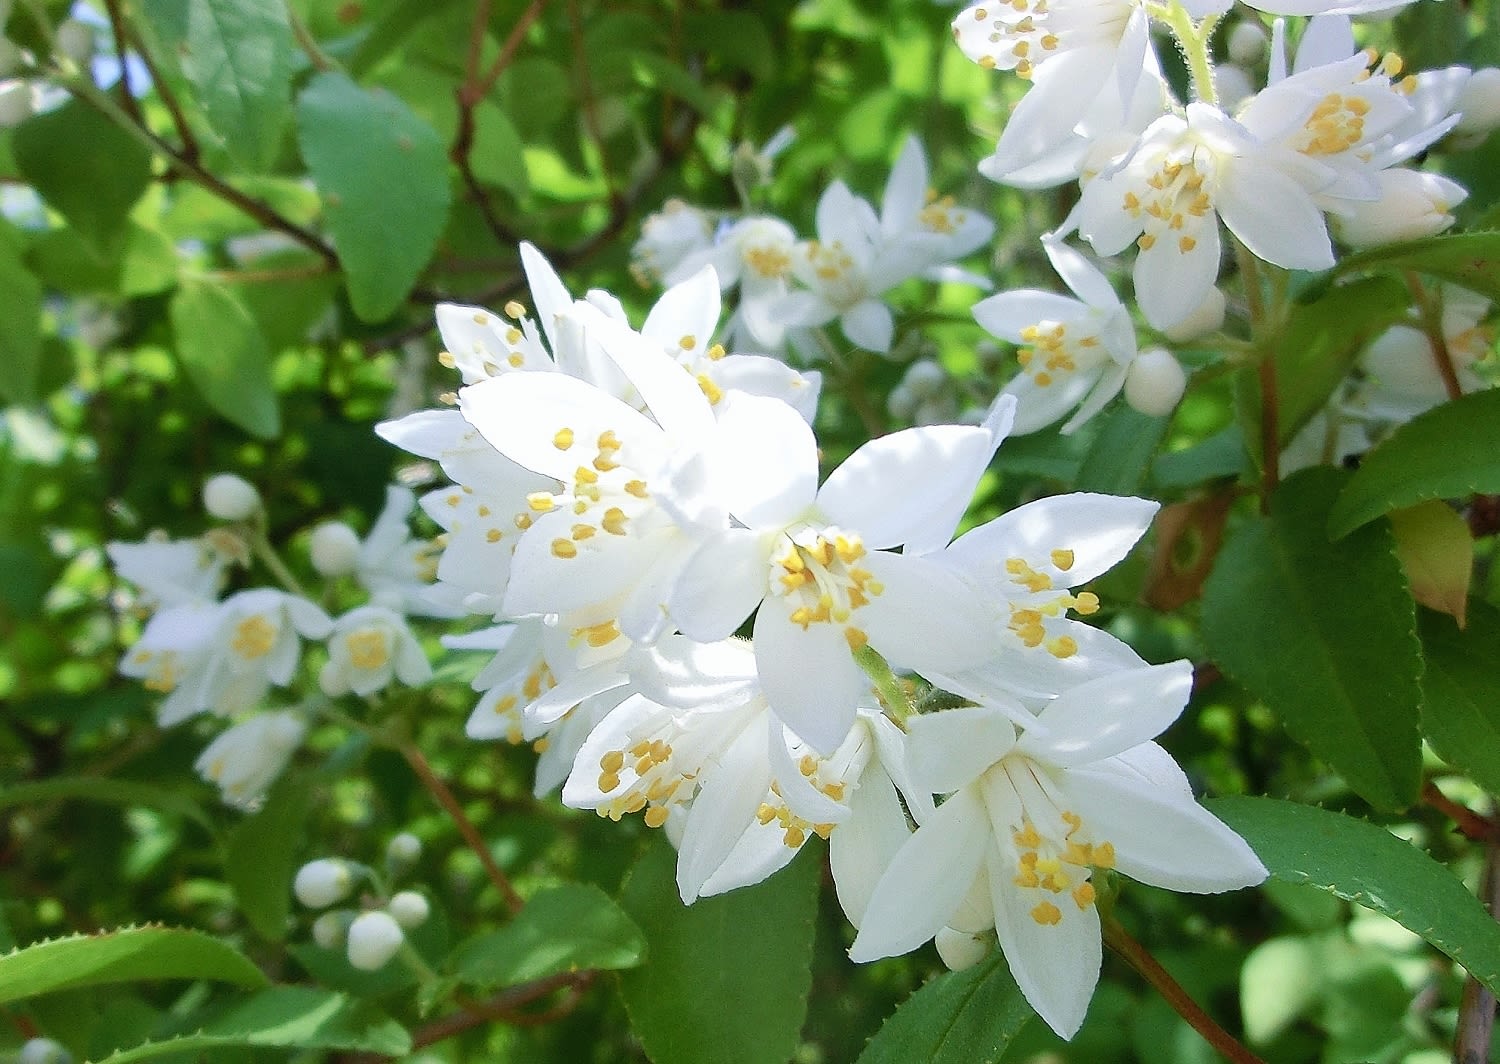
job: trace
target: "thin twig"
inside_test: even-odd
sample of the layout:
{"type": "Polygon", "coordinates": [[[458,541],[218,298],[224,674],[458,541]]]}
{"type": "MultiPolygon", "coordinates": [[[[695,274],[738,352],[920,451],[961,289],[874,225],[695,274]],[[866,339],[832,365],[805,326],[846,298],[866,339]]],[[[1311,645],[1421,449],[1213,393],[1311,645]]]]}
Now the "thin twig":
{"type": "Polygon", "coordinates": [[[479,859],[492,883],[501,894],[510,912],[516,914],[524,907],[524,902],[498,864],[484,839],[465,813],[453,793],[436,774],[422,752],[410,742],[403,742],[397,747],[422,783],[450,817],[470,848],[479,859]]]}
{"type": "MultiPolygon", "coordinates": [[[[1470,974],[1465,981],[1460,1004],[1454,1047],[1454,1064],[1486,1064],[1491,1058],[1491,1046],[1496,1013],[1496,997],[1470,974]]],[[[1500,916],[1500,844],[1492,840],[1487,848],[1485,864],[1480,883],[1480,897],[1493,917],[1500,916]]]]}
{"type": "Polygon", "coordinates": [[[138,31],[131,27],[130,36],[147,71],[152,89],[169,114],[182,145],[178,153],[179,157],[188,162],[195,162],[199,158],[201,149],[179,100],[169,84],[138,31]]]}
{"type": "Polygon", "coordinates": [[[297,43],[308,57],[314,68],[321,72],[339,70],[339,64],[323,51],[297,13],[292,5],[288,5],[287,12],[290,27],[297,43]]]}
{"type": "Polygon", "coordinates": [[[1116,919],[1110,918],[1103,925],[1105,943],[1162,995],[1168,1004],[1218,1052],[1234,1064],[1265,1064],[1226,1031],[1193,1000],[1180,985],[1139,942],[1129,935],[1116,919]]]}
{"type": "Polygon", "coordinates": [[[1420,797],[1423,803],[1447,816],[1455,825],[1460,834],[1473,841],[1500,843],[1500,824],[1447,797],[1432,780],[1426,780],[1423,785],[1420,797]]]}
{"type": "Polygon", "coordinates": [[[127,60],[127,41],[126,24],[119,0],[105,0],[105,5],[115,45],[116,53],[120,67],[119,93],[123,110],[139,123],[144,124],[139,104],[134,95],[130,84],[129,67],[127,60]]]}
{"type": "Polygon", "coordinates": [[[1441,305],[1427,289],[1415,271],[1407,270],[1404,274],[1407,285],[1412,294],[1420,316],[1422,329],[1429,343],[1431,354],[1450,400],[1460,398],[1463,393],[1443,328],[1441,305]]]}

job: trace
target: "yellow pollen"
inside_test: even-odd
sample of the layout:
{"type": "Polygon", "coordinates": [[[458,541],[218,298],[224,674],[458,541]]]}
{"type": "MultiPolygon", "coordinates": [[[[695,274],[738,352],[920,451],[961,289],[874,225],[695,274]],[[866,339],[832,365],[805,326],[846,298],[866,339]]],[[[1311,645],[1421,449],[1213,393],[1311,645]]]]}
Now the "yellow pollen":
{"type": "Polygon", "coordinates": [[[557,538],[552,541],[551,548],[551,553],[558,558],[569,559],[576,557],[578,553],[577,548],[573,542],[567,539],[557,538]]]}
{"type": "Polygon", "coordinates": [[[645,482],[641,480],[631,480],[626,483],[624,487],[626,493],[638,498],[644,499],[648,497],[647,486],[645,482]]]}
{"type": "Polygon", "coordinates": [[[450,352],[443,351],[438,354],[438,360],[440,364],[446,368],[451,369],[456,368],[456,361],[454,357],[450,352]]]}
{"type": "Polygon", "coordinates": [[[512,300],[506,303],[503,309],[504,313],[509,317],[513,319],[519,319],[525,316],[526,311],[524,306],[517,301],[512,300]]]}
{"type": "Polygon", "coordinates": [[[686,351],[690,351],[696,348],[697,344],[696,336],[691,335],[683,335],[678,342],[680,347],[686,351]]]}
{"type": "Polygon", "coordinates": [[[586,467],[580,466],[575,470],[574,479],[582,484],[592,485],[598,482],[598,473],[595,471],[586,467]]]}
{"type": "Polygon", "coordinates": [[[863,630],[851,626],[844,628],[844,634],[851,651],[857,652],[865,647],[868,643],[868,636],[863,630]]]}
{"type": "Polygon", "coordinates": [[[514,519],[514,523],[519,530],[524,531],[531,527],[533,520],[529,514],[525,513],[518,513],[514,519]]]}
{"type": "Polygon", "coordinates": [[[599,761],[599,768],[606,773],[618,773],[624,764],[624,752],[620,750],[611,750],[602,755],[599,761]]]}
{"type": "Polygon", "coordinates": [[[723,391],[706,374],[696,374],[696,381],[700,389],[712,406],[717,404],[723,399],[723,391]]]}
{"type": "Polygon", "coordinates": [[[574,541],[583,541],[593,537],[596,533],[594,526],[580,523],[572,526],[571,531],[571,536],[574,541]]]}
{"type": "Polygon", "coordinates": [[[1178,247],[1180,252],[1184,254],[1191,252],[1196,246],[1197,242],[1193,237],[1187,236],[1181,236],[1178,241],[1178,247]]]}
{"type": "Polygon", "coordinates": [[[565,450],[572,446],[575,436],[574,431],[570,428],[565,427],[558,430],[553,439],[553,443],[556,448],[560,450],[565,450]]]}
{"type": "Polygon", "coordinates": [[[1083,592],[1073,597],[1072,608],[1081,615],[1087,616],[1099,612],[1100,602],[1097,596],[1090,592],[1083,592]]]}
{"type": "Polygon", "coordinates": [[[501,530],[497,528],[491,528],[486,531],[486,538],[487,543],[497,543],[503,538],[503,534],[501,530]]]}
{"type": "Polygon", "coordinates": [[[620,507],[611,507],[606,510],[600,523],[602,528],[608,533],[614,535],[626,535],[627,516],[620,507]]]}
{"type": "Polygon", "coordinates": [[[257,615],[241,620],[236,627],[230,646],[236,654],[243,658],[252,660],[260,658],[269,653],[274,645],[278,629],[262,616],[257,615]]]}
{"type": "Polygon", "coordinates": [[[1156,243],[1156,238],[1152,235],[1144,232],[1137,242],[1137,246],[1142,250],[1148,250],[1156,243]]]}
{"type": "Polygon", "coordinates": [[[1014,834],[1013,840],[1018,847],[1029,850],[1034,850],[1042,844],[1042,839],[1034,826],[1030,821],[1026,821],[1020,831],[1014,834]]]}
{"type": "Polygon", "coordinates": [[[1051,551],[1050,558],[1054,566],[1060,570],[1067,571],[1071,569],[1075,562],[1075,552],[1068,549],[1056,549],[1051,551]]]}
{"type": "Polygon", "coordinates": [[[620,786],[620,778],[616,772],[605,772],[600,774],[597,781],[598,789],[602,792],[607,794],[620,786]]]}
{"type": "Polygon", "coordinates": [[[1111,843],[1106,842],[1092,846],[1092,864],[1101,869],[1110,869],[1115,866],[1116,858],[1115,849],[1111,843]]]}
{"type": "Polygon", "coordinates": [[[1075,640],[1067,636],[1059,636],[1047,641],[1046,648],[1050,654],[1059,659],[1065,659],[1077,654],[1078,646],[1075,640]]]}
{"type": "Polygon", "coordinates": [[[1072,896],[1079,909],[1083,911],[1095,903],[1096,893],[1091,883],[1084,882],[1074,889],[1072,896]]]}
{"type": "Polygon", "coordinates": [[[554,508],[555,500],[551,494],[543,492],[536,492],[527,495],[527,504],[529,509],[538,513],[548,513],[554,508]]]}
{"type": "Polygon", "coordinates": [[[507,357],[508,364],[513,368],[520,368],[524,363],[524,356],[518,353],[514,353],[507,357]]]}
{"type": "Polygon", "coordinates": [[[1030,915],[1036,923],[1046,926],[1054,926],[1061,922],[1062,915],[1060,909],[1050,902],[1043,901],[1030,910],[1030,915]]]}
{"type": "Polygon", "coordinates": [[[658,828],[665,824],[668,818],[668,809],[664,806],[654,806],[646,810],[643,820],[647,827],[658,828]]]}

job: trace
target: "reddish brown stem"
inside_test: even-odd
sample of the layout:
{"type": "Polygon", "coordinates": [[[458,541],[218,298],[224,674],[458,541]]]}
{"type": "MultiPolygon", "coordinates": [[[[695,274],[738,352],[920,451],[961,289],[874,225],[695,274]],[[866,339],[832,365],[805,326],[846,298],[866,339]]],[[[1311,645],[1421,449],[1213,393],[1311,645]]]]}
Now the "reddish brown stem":
{"type": "Polygon", "coordinates": [[[1424,782],[1420,797],[1423,803],[1442,813],[1452,820],[1460,833],[1470,840],[1500,844],[1500,824],[1445,796],[1433,781],[1424,782]]]}
{"type": "MultiPolygon", "coordinates": [[[[1486,1064],[1491,1058],[1490,1050],[1496,1014],[1496,997],[1470,974],[1466,979],[1461,999],[1454,1048],[1454,1064],[1486,1064]]],[[[1480,896],[1493,917],[1500,913],[1500,844],[1492,841],[1487,848],[1485,865],[1480,884],[1480,896]]]]}
{"type": "Polygon", "coordinates": [[[1427,289],[1416,272],[1408,270],[1404,274],[1407,285],[1412,294],[1434,362],[1450,399],[1457,399],[1463,394],[1443,327],[1440,301],[1427,289]]]}

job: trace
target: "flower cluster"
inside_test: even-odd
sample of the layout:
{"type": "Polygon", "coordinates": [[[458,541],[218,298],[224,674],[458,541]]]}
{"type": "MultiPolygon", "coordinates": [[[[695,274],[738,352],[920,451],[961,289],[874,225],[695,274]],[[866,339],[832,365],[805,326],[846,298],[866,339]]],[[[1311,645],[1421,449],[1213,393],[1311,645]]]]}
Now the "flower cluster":
{"type": "Polygon", "coordinates": [[[351,967],[366,971],[380,970],[403,949],[405,934],[427,923],[432,908],[425,894],[411,888],[389,893],[385,878],[398,876],[409,870],[422,853],[419,839],[406,832],[392,838],[386,848],[385,875],[370,867],[335,858],[320,858],[300,866],[292,887],[299,902],[311,909],[325,909],[312,924],[312,936],[318,946],[329,951],[342,947],[351,967]],[[347,899],[361,879],[367,882],[373,894],[361,909],[329,908],[347,899]],[[374,894],[385,899],[377,905],[374,894]]]}

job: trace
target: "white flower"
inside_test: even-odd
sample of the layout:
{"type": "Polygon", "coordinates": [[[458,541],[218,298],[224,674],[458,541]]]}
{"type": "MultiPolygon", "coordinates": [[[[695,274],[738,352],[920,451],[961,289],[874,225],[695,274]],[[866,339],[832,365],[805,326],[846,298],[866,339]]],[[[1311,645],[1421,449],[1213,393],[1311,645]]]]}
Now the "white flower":
{"type": "Polygon", "coordinates": [[[1034,432],[1055,422],[1076,406],[1077,412],[1061,427],[1064,434],[1073,432],[1106,405],[1120,391],[1137,352],[1134,327],[1126,309],[1103,274],[1082,255],[1057,240],[1043,240],[1048,256],[1077,299],[1032,289],[1001,293],[981,301],[972,308],[976,320],[994,336],[1020,346],[1021,373],[1006,385],[1003,393],[1016,396],[1018,403],[1013,432],[1019,435],[1034,432]]]}
{"type": "Polygon", "coordinates": [[[423,895],[415,891],[408,890],[399,892],[392,896],[387,904],[387,910],[390,914],[403,929],[412,930],[426,922],[431,912],[430,902],[423,895]]]}
{"type": "MultiPolygon", "coordinates": [[[[1355,389],[1349,406],[1375,418],[1403,422],[1450,398],[1436,361],[1437,357],[1425,333],[1408,325],[1393,326],[1373,342],[1360,361],[1366,377],[1355,389]]],[[[1493,332],[1481,323],[1490,310],[1490,300],[1465,289],[1450,285],[1440,288],[1442,303],[1441,324],[1447,350],[1462,392],[1469,393],[1486,387],[1486,382],[1473,370],[1474,363],[1487,356],[1493,343],[1493,332]]]]}
{"type": "Polygon", "coordinates": [[[359,582],[376,598],[405,614],[448,618],[461,616],[464,610],[444,600],[432,584],[437,572],[436,546],[430,541],[412,539],[406,520],[417,503],[410,489],[391,484],[387,488],[385,506],[361,545],[355,570],[359,582]]]}
{"type": "Polygon", "coordinates": [[[850,956],[860,962],[910,951],[946,927],[976,933],[992,922],[1012,973],[1030,1003],[1054,1031],[1066,1038],[1078,1031],[1098,977],[1101,957],[1100,927],[1091,877],[1096,869],[1114,868],[1145,883],[1178,891],[1219,892],[1262,882],[1267,871],[1242,839],[1195,802],[1187,779],[1166,752],[1150,740],[1182,713],[1191,689],[1190,663],[1179,662],[1118,673],[1072,689],[1045,706],[1033,729],[1018,736],[1009,718],[1019,707],[1000,708],[997,694],[978,706],[920,716],[908,722],[907,758],[914,784],[949,796],[899,850],[873,892],[850,956]],[[982,899],[985,912],[964,904],[968,898],[982,899]]]}
{"type": "Polygon", "coordinates": [[[195,763],[195,769],[205,780],[217,784],[226,803],[242,809],[254,808],[283,770],[305,735],[306,726],[298,714],[288,711],[258,714],[225,730],[206,747],[195,763]]]}
{"type": "Polygon", "coordinates": [[[662,210],[648,216],[642,224],[641,234],[631,251],[631,272],[642,285],[659,282],[670,275],[686,258],[709,247],[713,233],[712,221],[704,211],[680,200],[671,199],[664,204],[662,210]]]}
{"type": "Polygon", "coordinates": [[[204,605],[213,603],[217,598],[225,567],[224,556],[213,549],[206,539],[148,541],[138,543],[112,542],[106,545],[106,553],[120,576],[139,586],[153,604],[168,607],[182,605],[204,605]]]}
{"type": "Polygon", "coordinates": [[[354,876],[348,863],[338,859],[324,858],[309,862],[300,867],[294,878],[293,891],[300,903],[310,908],[324,908],[340,901],[348,896],[353,886],[354,876]]]}
{"type": "Polygon", "coordinates": [[[718,234],[713,245],[685,258],[666,280],[679,284],[708,265],[713,267],[723,289],[727,291],[739,285],[739,303],[728,331],[733,334],[741,326],[752,341],[772,350],[778,350],[783,346],[786,324],[776,310],[786,292],[797,244],[796,232],[784,221],[773,216],[755,215],[741,219],[726,227],[718,234]]]}
{"type": "Polygon", "coordinates": [[[401,927],[389,913],[379,910],[362,913],[354,918],[347,931],[347,959],[352,967],[365,971],[375,971],[385,966],[402,947],[404,937],[401,927]]]}
{"type": "Polygon", "coordinates": [[[408,686],[419,686],[431,679],[432,670],[425,653],[401,614],[382,606],[368,605],[351,610],[336,620],[328,640],[330,659],[319,673],[319,683],[325,694],[333,698],[349,692],[363,697],[385,688],[396,678],[408,686]]]}
{"type": "Polygon", "coordinates": [[[1129,367],[1124,388],[1126,401],[1135,410],[1150,417],[1164,417],[1172,413],[1183,396],[1187,382],[1186,374],[1175,356],[1165,348],[1153,347],[1142,351],[1129,367]]]}
{"type": "Polygon", "coordinates": [[[924,269],[965,256],[984,245],[994,234],[994,222],[974,210],[958,207],[952,196],[940,196],[929,184],[928,163],[920,141],[914,136],[907,139],[893,167],[883,194],[879,222],[882,242],[902,249],[902,254],[926,261],[924,269]]]}
{"type": "Polygon", "coordinates": [[[1484,135],[1500,126],[1500,68],[1486,67],[1474,71],[1467,81],[1457,102],[1457,106],[1462,115],[1461,120],[1455,128],[1460,133],[1484,135]]]}
{"type": "Polygon", "coordinates": [[[1414,240],[1437,234],[1452,225],[1455,219],[1451,210],[1468,197],[1467,189],[1455,182],[1438,174],[1393,167],[1373,175],[1379,198],[1366,202],[1353,202],[1332,219],[1333,230],[1340,240],[1356,249],[1396,242],[1414,240]]]}

